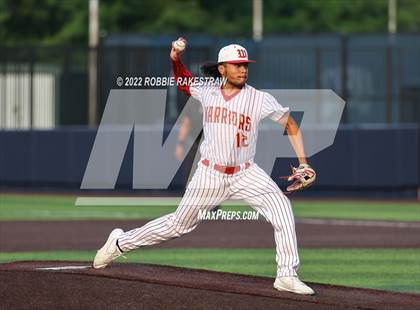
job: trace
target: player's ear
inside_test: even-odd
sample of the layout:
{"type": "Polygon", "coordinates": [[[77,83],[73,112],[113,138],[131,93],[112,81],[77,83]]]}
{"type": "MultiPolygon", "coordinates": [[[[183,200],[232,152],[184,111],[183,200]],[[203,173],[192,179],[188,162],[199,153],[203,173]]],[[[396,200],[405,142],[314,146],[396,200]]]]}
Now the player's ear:
{"type": "Polygon", "coordinates": [[[223,63],[218,65],[218,70],[221,75],[224,76],[225,74],[226,69],[224,64],[223,63]]]}

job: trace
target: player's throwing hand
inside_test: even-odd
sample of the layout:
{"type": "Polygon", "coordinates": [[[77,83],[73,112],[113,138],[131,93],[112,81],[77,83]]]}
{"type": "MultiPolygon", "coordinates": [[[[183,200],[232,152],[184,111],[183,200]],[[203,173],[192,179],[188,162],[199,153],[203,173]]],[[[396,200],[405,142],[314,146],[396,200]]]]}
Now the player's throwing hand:
{"type": "Polygon", "coordinates": [[[170,58],[174,61],[180,60],[179,59],[181,55],[184,51],[187,45],[187,41],[185,38],[181,37],[178,38],[178,39],[172,42],[172,46],[170,54],[170,58]]]}

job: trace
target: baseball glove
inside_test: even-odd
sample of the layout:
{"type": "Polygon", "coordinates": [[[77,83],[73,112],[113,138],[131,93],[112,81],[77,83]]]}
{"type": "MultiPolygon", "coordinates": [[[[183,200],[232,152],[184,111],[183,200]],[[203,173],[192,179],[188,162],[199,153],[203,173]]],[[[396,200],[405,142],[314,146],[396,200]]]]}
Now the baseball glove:
{"type": "Polygon", "coordinates": [[[292,171],[292,173],[290,176],[282,177],[293,183],[286,188],[287,190],[286,194],[289,194],[297,191],[302,190],[312,185],[316,178],[316,174],[314,170],[307,164],[300,164],[299,167],[291,167],[292,171]]]}

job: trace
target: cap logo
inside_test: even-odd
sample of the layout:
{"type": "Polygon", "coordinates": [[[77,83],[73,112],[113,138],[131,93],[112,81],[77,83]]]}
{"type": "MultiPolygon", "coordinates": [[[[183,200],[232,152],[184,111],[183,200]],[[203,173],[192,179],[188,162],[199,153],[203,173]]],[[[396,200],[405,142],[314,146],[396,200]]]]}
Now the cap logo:
{"type": "Polygon", "coordinates": [[[247,58],[246,51],[245,49],[237,49],[239,59],[240,58],[247,58]]]}
{"type": "Polygon", "coordinates": [[[220,49],[218,56],[218,63],[226,62],[235,64],[242,63],[247,63],[256,62],[253,60],[249,60],[248,57],[248,53],[246,49],[240,45],[236,44],[231,44],[229,45],[224,47],[220,49]]]}

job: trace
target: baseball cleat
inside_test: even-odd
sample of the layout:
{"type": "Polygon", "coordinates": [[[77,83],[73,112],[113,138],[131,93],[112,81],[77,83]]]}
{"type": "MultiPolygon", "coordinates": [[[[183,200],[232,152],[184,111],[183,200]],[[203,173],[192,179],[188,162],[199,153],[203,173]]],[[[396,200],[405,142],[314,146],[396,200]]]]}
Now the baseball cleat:
{"type": "Polygon", "coordinates": [[[123,255],[123,254],[118,248],[116,243],[119,236],[125,232],[121,229],[117,228],[117,229],[112,230],[106,242],[102,248],[98,250],[96,255],[94,259],[93,266],[95,269],[99,269],[104,268],[108,265],[114,260],[123,255]]]}
{"type": "Polygon", "coordinates": [[[301,281],[300,281],[298,277],[280,277],[275,280],[274,284],[274,288],[280,291],[286,291],[298,294],[307,295],[312,295],[315,293],[311,288],[301,281]]]}

